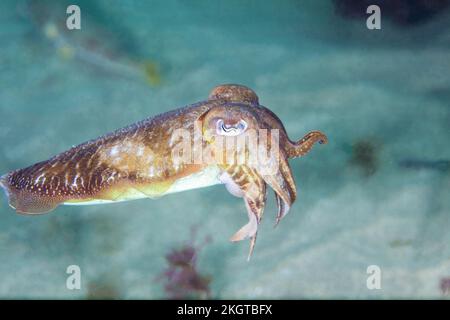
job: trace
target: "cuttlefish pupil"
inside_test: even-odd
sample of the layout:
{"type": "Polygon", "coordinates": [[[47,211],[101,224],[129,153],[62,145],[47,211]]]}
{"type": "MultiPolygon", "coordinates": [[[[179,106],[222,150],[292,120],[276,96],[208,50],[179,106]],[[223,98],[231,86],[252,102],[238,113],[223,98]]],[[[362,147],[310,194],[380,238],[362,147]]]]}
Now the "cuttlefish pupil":
{"type": "MultiPolygon", "coordinates": [[[[9,205],[19,213],[28,214],[39,214],[51,211],[61,204],[76,205],[111,203],[148,197],[155,198],[168,194],[223,183],[231,194],[243,198],[250,221],[231,237],[232,242],[250,238],[249,259],[253,251],[259,225],[262,219],[268,186],[274,190],[278,208],[276,224],[287,214],[297,196],[295,183],[288,160],[308,154],[315,142],[326,143],[327,137],[319,131],[311,131],[298,141],[290,140],[280,119],[269,109],[259,104],[257,94],[247,87],[239,85],[222,85],[213,89],[207,100],[150,118],[81,144],[51,158],[22,169],[15,170],[0,177],[0,184],[8,198],[9,205]],[[274,171],[270,173],[265,172],[263,166],[257,162],[207,162],[177,163],[173,157],[175,147],[173,135],[176,130],[181,129],[191,132],[201,123],[202,144],[217,155],[220,151],[219,136],[236,139],[250,131],[271,130],[279,132],[277,154],[267,145],[267,152],[272,162],[277,164],[274,171]]],[[[250,148],[236,148],[232,152],[237,155],[259,152],[250,148]]]]}
{"type": "Polygon", "coordinates": [[[217,134],[227,136],[236,136],[244,132],[247,128],[247,124],[244,120],[240,120],[238,123],[230,124],[225,124],[223,119],[219,119],[217,122],[217,134]]]}

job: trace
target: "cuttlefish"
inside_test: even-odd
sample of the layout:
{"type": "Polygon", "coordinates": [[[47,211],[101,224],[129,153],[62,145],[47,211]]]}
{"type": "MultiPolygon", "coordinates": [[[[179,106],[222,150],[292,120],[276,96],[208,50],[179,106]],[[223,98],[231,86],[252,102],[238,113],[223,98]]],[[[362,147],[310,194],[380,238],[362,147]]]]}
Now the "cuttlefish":
{"type": "Polygon", "coordinates": [[[40,214],[54,210],[59,204],[76,205],[111,203],[148,197],[153,198],[176,192],[219,184],[224,184],[230,193],[244,199],[249,221],[231,237],[231,241],[250,239],[249,259],[252,254],[266,201],[267,185],[273,189],[278,207],[276,224],[287,214],[297,196],[295,183],[288,160],[307,154],[316,142],[327,143],[327,137],[319,131],[311,131],[298,141],[290,140],[280,119],[269,109],[259,104],[258,96],[250,88],[240,85],[222,85],[213,89],[207,100],[190,105],[152,117],[74,147],[49,159],[25,168],[16,170],[0,177],[0,183],[9,199],[9,205],[19,213],[28,214],[40,214]]]}

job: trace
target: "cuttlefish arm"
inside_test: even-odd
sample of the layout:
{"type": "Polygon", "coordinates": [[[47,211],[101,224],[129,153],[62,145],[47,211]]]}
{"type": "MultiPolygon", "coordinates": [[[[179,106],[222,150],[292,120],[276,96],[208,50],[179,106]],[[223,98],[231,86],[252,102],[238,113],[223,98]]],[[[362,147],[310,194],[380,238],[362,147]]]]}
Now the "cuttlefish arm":
{"type": "Polygon", "coordinates": [[[317,142],[321,144],[327,143],[327,137],[322,133],[318,131],[312,131],[307,134],[297,142],[287,141],[286,151],[280,152],[279,163],[279,171],[273,175],[268,175],[264,177],[266,182],[275,192],[275,196],[278,208],[275,225],[278,225],[282,218],[286,215],[297,196],[296,186],[288,160],[288,159],[303,156],[307,154],[317,142]]]}
{"type": "Polygon", "coordinates": [[[230,239],[233,242],[250,239],[251,241],[248,257],[249,260],[252,255],[256,241],[258,226],[261,222],[264,210],[266,199],[266,184],[262,178],[250,167],[243,165],[222,166],[223,172],[220,178],[230,193],[238,197],[242,197],[244,199],[247,211],[249,222],[236,232],[230,239]]]}
{"type": "Polygon", "coordinates": [[[250,89],[241,87],[237,90],[231,86],[217,87],[209,97],[224,100],[224,104],[206,112],[201,118],[203,125],[203,133],[206,140],[212,148],[214,154],[219,154],[219,163],[224,172],[223,181],[231,193],[244,198],[249,220],[230,240],[237,241],[249,238],[250,242],[249,259],[253,251],[256,240],[258,226],[262,218],[266,197],[266,184],[274,190],[278,208],[276,219],[276,226],[288,212],[297,197],[296,187],[288,159],[302,156],[307,154],[316,142],[327,143],[327,137],[319,131],[312,131],[296,142],[289,139],[283,125],[277,116],[266,108],[259,105],[258,97],[250,89]],[[239,138],[249,139],[256,139],[258,146],[247,147],[247,145],[239,147],[239,138]],[[262,159],[258,159],[261,152],[267,156],[262,159]],[[266,141],[262,145],[263,151],[259,148],[260,141],[266,141]],[[231,158],[223,155],[229,153],[233,156],[231,158]],[[236,165],[237,158],[241,160],[240,164],[236,165]],[[247,103],[236,103],[243,100],[247,103]],[[230,145],[235,147],[230,149],[230,145]]]}

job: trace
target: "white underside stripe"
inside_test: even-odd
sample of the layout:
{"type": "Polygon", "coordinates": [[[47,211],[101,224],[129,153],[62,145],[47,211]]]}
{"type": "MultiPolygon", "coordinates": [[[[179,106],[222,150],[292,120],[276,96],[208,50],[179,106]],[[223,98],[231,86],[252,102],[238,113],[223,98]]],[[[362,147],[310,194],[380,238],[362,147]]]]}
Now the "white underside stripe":
{"type": "MultiPolygon", "coordinates": [[[[202,171],[180,179],[175,182],[167,191],[162,194],[157,196],[163,196],[169,194],[174,193],[201,188],[207,187],[218,184],[222,183],[219,179],[220,171],[218,167],[214,166],[210,166],[202,171]]],[[[65,202],[64,205],[80,206],[83,205],[92,205],[114,203],[135,200],[149,197],[143,193],[137,190],[129,190],[126,196],[117,200],[110,200],[96,199],[87,201],[79,202],[65,202]]]]}

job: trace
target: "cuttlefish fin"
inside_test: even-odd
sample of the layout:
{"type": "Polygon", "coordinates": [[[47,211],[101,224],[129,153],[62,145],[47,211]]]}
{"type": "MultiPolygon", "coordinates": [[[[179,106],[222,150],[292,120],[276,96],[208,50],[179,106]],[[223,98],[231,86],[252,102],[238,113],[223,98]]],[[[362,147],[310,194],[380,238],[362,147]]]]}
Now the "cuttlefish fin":
{"type": "Polygon", "coordinates": [[[266,198],[266,185],[263,179],[258,175],[254,169],[244,165],[232,165],[225,168],[225,172],[227,176],[226,181],[227,189],[234,195],[242,196],[246,204],[247,214],[249,219],[248,223],[238,230],[230,239],[232,242],[240,241],[246,239],[250,239],[250,246],[248,260],[251,258],[256,242],[258,227],[262,219],[266,198]],[[241,192],[239,193],[236,192],[237,187],[241,192]]]}

